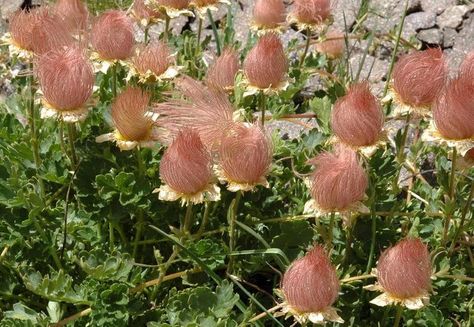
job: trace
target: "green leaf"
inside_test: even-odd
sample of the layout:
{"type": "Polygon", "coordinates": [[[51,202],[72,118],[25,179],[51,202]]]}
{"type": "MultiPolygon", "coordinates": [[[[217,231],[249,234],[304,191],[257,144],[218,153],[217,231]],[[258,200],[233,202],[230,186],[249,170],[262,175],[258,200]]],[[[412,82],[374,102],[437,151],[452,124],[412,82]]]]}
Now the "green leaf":
{"type": "Polygon", "coordinates": [[[112,280],[125,282],[128,278],[128,276],[133,266],[133,260],[130,255],[126,253],[124,254],[116,253],[113,255],[109,255],[99,248],[91,252],[83,252],[80,254],[80,258],[78,262],[81,268],[89,275],[93,278],[99,280],[112,280]]]}

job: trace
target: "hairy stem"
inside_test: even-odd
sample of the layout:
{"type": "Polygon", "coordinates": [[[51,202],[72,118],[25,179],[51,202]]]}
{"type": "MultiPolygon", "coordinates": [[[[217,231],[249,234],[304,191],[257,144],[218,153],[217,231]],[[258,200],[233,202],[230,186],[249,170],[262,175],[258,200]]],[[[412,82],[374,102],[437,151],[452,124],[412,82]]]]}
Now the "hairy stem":
{"type": "Polygon", "coordinates": [[[396,314],[393,327],[398,327],[400,323],[401,319],[402,312],[403,310],[403,306],[399,305],[397,305],[396,314]]]}
{"type": "Polygon", "coordinates": [[[208,222],[210,210],[210,204],[209,202],[205,202],[205,207],[203,216],[201,224],[197,232],[194,236],[193,238],[196,240],[199,240],[204,232],[208,222]]]}
{"type": "Polygon", "coordinates": [[[169,37],[170,21],[170,17],[167,15],[165,15],[165,24],[164,37],[164,41],[167,42],[169,41],[169,37]]]}
{"type": "MultiPolygon", "coordinates": [[[[137,210],[137,217],[136,230],[132,255],[137,261],[136,255],[137,256],[139,242],[141,238],[143,230],[144,222],[144,214],[143,209],[139,208],[137,210]]],[[[138,179],[140,183],[142,182],[145,174],[144,169],[145,171],[143,159],[141,155],[141,149],[137,147],[135,150],[136,157],[137,159],[137,163],[138,179]]]]}
{"type": "Polygon", "coordinates": [[[68,136],[68,140],[70,147],[71,157],[71,161],[72,169],[75,170],[77,166],[78,161],[76,152],[75,147],[76,129],[74,123],[70,123],[68,124],[67,125],[68,136]]]}
{"type": "Polygon", "coordinates": [[[259,101],[259,105],[261,112],[261,123],[262,127],[264,126],[265,122],[266,101],[266,96],[264,92],[262,91],[260,92],[259,101]]]}
{"type": "MultiPolygon", "coordinates": [[[[454,146],[452,153],[452,160],[450,176],[449,180],[448,201],[449,201],[453,204],[454,204],[455,198],[455,185],[456,179],[455,180],[456,169],[457,150],[454,146]]],[[[443,233],[443,237],[442,244],[446,244],[448,236],[450,223],[451,223],[452,213],[453,208],[449,208],[449,210],[446,215],[443,233]]]]}
{"type": "MultiPolygon", "coordinates": [[[[230,254],[234,252],[236,242],[235,231],[236,219],[237,221],[238,208],[242,195],[242,191],[237,191],[236,194],[235,198],[232,203],[231,206],[231,210],[229,222],[229,252],[230,254]]],[[[228,274],[232,274],[234,262],[234,257],[230,255],[227,271],[228,274]]]]}
{"type": "Polygon", "coordinates": [[[306,30],[306,42],[305,46],[304,51],[300,59],[299,67],[300,69],[303,67],[304,63],[306,57],[310,46],[311,40],[311,29],[308,27],[306,30]]]}

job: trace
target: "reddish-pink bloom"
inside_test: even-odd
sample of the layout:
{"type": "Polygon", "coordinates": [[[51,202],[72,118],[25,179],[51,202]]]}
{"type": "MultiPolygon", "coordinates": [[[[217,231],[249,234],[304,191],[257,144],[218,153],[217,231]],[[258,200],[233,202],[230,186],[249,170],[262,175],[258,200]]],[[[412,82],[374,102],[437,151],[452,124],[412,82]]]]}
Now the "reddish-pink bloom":
{"type": "Polygon", "coordinates": [[[56,13],[60,16],[72,32],[83,30],[85,30],[88,22],[89,14],[86,4],[79,0],[58,0],[55,5],[55,9],[56,13]]]}
{"type": "Polygon", "coordinates": [[[375,144],[379,141],[382,130],[384,118],[381,107],[376,97],[371,93],[367,82],[363,82],[352,85],[345,96],[337,100],[334,106],[332,113],[331,122],[332,128],[335,134],[342,142],[351,146],[370,146],[375,144]]]}
{"type": "Polygon", "coordinates": [[[47,53],[48,51],[58,49],[62,47],[72,45],[73,41],[72,36],[68,30],[66,25],[57,14],[55,14],[49,7],[43,7],[33,10],[33,15],[36,15],[35,22],[32,28],[32,49],[35,54],[40,55],[47,53]]]}
{"type": "Polygon", "coordinates": [[[279,88],[283,82],[288,68],[288,61],[279,37],[273,33],[268,33],[260,38],[255,46],[248,53],[243,65],[243,69],[250,85],[261,89],[274,88],[279,88]]]}
{"type": "Polygon", "coordinates": [[[286,302],[295,310],[301,313],[321,312],[331,306],[337,298],[340,286],[336,272],[324,250],[321,246],[317,245],[303,257],[293,262],[283,276],[282,287],[286,302]]]}
{"type": "Polygon", "coordinates": [[[325,211],[342,211],[349,210],[352,205],[363,200],[368,184],[368,178],[366,172],[359,163],[356,153],[340,144],[333,153],[328,152],[322,153],[307,162],[317,167],[310,178],[311,184],[310,192],[316,203],[319,208],[325,211]]]}
{"type": "Polygon", "coordinates": [[[270,169],[272,161],[272,148],[271,141],[259,124],[247,126],[241,123],[235,123],[226,130],[223,135],[219,150],[219,165],[222,173],[221,177],[230,183],[250,185],[265,184],[266,180],[265,178],[270,169]]]}
{"type": "Polygon", "coordinates": [[[234,85],[235,77],[240,67],[239,60],[237,53],[234,49],[226,48],[222,53],[216,60],[209,68],[207,74],[206,80],[206,84],[220,90],[226,91],[230,89],[233,89],[234,85]]]}
{"type": "Polygon", "coordinates": [[[377,275],[378,281],[386,293],[396,298],[405,299],[422,296],[431,290],[431,267],[430,256],[426,245],[419,239],[406,239],[399,242],[394,246],[384,251],[379,259],[377,266],[377,275]]]}
{"type": "Polygon", "coordinates": [[[432,105],[432,104],[445,84],[448,72],[443,53],[441,49],[437,48],[433,48],[423,51],[418,51],[402,56],[394,66],[393,75],[393,87],[397,97],[401,102],[412,107],[423,107],[432,105]]]}
{"type": "Polygon", "coordinates": [[[122,59],[127,59],[131,55],[135,40],[134,42],[133,26],[131,21],[124,12],[117,10],[109,10],[100,15],[94,24],[92,30],[92,45],[93,47],[103,59],[113,60],[122,59]]]}
{"type": "Polygon", "coordinates": [[[471,51],[464,59],[460,67],[460,77],[473,86],[474,86],[474,51],[471,51]]]}
{"type": "Polygon", "coordinates": [[[141,74],[145,74],[149,71],[158,76],[162,75],[169,67],[173,62],[170,49],[167,44],[162,41],[154,41],[145,46],[141,46],[132,60],[133,64],[137,70],[141,74]]]}
{"type": "Polygon", "coordinates": [[[145,5],[144,0],[134,0],[132,10],[135,17],[139,20],[145,19],[146,20],[156,19],[160,18],[164,18],[161,13],[157,10],[155,10],[145,5]]]}
{"type": "Polygon", "coordinates": [[[258,26],[264,28],[272,29],[280,26],[285,23],[286,17],[286,12],[285,5],[283,0],[256,0],[253,10],[253,22],[258,26]]]}
{"type": "Polygon", "coordinates": [[[177,86],[186,99],[173,99],[166,103],[160,103],[156,105],[153,110],[159,114],[158,124],[164,132],[161,136],[161,142],[167,144],[176,137],[180,130],[186,127],[192,128],[197,131],[203,143],[211,150],[216,150],[220,143],[222,135],[228,125],[233,123],[233,108],[226,94],[207,87],[187,76],[180,78],[177,82],[177,86]]]}
{"type": "Polygon", "coordinates": [[[37,71],[36,71],[44,98],[50,106],[59,111],[65,111],[74,110],[83,107],[92,94],[95,80],[92,67],[83,50],[77,47],[67,47],[54,50],[40,57],[37,63],[37,71]]]}
{"type": "Polygon", "coordinates": [[[321,24],[325,21],[330,18],[331,14],[331,0],[295,0],[293,4],[293,8],[292,15],[299,23],[311,25],[317,25],[321,24]]]}
{"type": "Polygon", "coordinates": [[[331,31],[326,34],[326,40],[316,44],[316,50],[319,52],[324,54],[333,59],[341,57],[343,55],[345,47],[345,34],[337,31],[331,31]]]}
{"type": "Polygon", "coordinates": [[[16,46],[22,49],[29,51],[33,51],[32,43],[33,41],[32,30],[36,22],[37,15],[34,14],[35,9],[29,12],[22,10],[17,10],[10,16],[9,21],[9,30],[12,39],[16,46]]]}
{"type": "Polygon", "coordinates": [[[177,192],[188,195],[192,195],[204,191],[213,178],[211,160],[211,156],[201,141],[198,133],[191,129],[185,129],[178,134],[176,138],[166,150],[160,162],[160,177],[167,185],[177,192]]]}
{"type": "Polygon", "coordinates": [[[157,3],[160,5],[167,7],[180,10],[185,9],[189,6],[190,2],[190,0],[157,0],[157,3]]]}
{"type": "Polygon", "coordinates": [[[449,81],[447,85],[436,100],[433,106],[433,118],[437,129],[442,136],[448,139],[460,140],[463,139],[469,139],[474,137],[474,99],[473,95],[474,89],[463,77],[449,81]]]}
{"type": "Polygon", "coordinates": [[[150,94],[139,88],[133,87],[127,87],[124,91],[115,98],[112,104],[112,116],[114,124],[116,128],[125,141],[141,141],[149,139],[153,122],[149,118],[145,116],[150,100],[150,94]]]}

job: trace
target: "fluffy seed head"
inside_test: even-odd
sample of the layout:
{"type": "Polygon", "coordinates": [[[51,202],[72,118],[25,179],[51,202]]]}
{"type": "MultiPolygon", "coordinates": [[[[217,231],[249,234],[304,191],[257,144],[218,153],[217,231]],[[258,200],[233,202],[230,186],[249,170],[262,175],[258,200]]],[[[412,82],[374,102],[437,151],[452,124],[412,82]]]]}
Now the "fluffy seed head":
{"type": "Polygon", "coordinates": [[[283,0],[256,0],[253,10],[253,22],[258,26],[270,29],[276,28],[285,23],[286,17],[286,12],[285,5],[283,0]]]}
{"type": "Polygon", "coordinates": [[[234,86],[235,77],[240,67],[239,63],[239,59],[236,51],[227,47],[222,53],[216,60],[208,69],[206,81],[207,85],[211,86],[217,89],[224,90],[232,89],[234,86]]]}
{"type": "Polygon", "coordinates": [[[57,14],[53,12],[50,8],[46,7],[33,10],[33,14],[38,17],[34,18],[35,23],[32,28],[31,32],[32,36],[32,50],[37,55],[41,55],[46,53],[51,50],[58,49],[65,46],[72,45],[73,39],[66,25],[57,14]]]}
{"type": "Polygon", "coordinates": [[[367,82],[363,82],[352,85],[346,95],[338,100],[335,104],[332,113],[331,122],[332,128],[335,134],[342,142],[351,146],[368,146],[373,145],[379,140],[382,130],[384,117],[383,116],[382,110],[376,97],[371,93],[367,82]]]}
{"type": "Polygon", "coordinates": [[[316,44],[316,50],[319,52],[324,54],[333,59],[341,57],[343,55],[345,47],[345,41],[344,37],[345,37],[344,33],[336,31],[331,31],[326,34],[326,40],[322,42],[316,44]]]}
{"type": "Polygon", "coordinates": [[[30,51],[34,50],[33,49],[32,44],[33,38],[32,34],[32,30],[36,22],[37,15],[33,14],[35,10],[28,12],[24,10],[16,10],[9,18],[9,31],[13,40],[19,48],[30,51]]]}
{"type": "Polygon", "coordinates": [[[465,81],[466,80],[462,77],[449,81],[436,100],[433,106],[433,118],[437,129],[445,138],[458,140],[474,138],[474,99],[472,95],[474,91],[474,87],[465,81]]]}
{"type": "Polygon", "coordinates": [[[331,0],[295,0],[293,4],[293,9],[292,13],[295,18],[300,23],[311,25],[317,25],[321,24],[329,18],[331,14],[331,0]]]}
{"type": "Polygon", "coordinates": [[[36,72],[45,100],[56,109],[65,111],[82,108],[92,94],[94,82],[95,81],[92,66],[85,55],[83,50],[77,47],[66,47],[50,51],[38,59],[36,72]]]}
{"type": "Polygon", "coordinates": [[[335,269],[332,265],[324,250],[321,246],[316,246],[311,250],[305,256],[293,262],[292,264],[283,276],[282,287],[286,302],[296,310],[301,313],[318,312],[323,311],[334,303],[338,296],[339,288],[339,281],[337,277],[335,269]]]}
{"type": "Polygon", "coordinates": [[[183,129],[178,135],[165,152],[160,163],[160,175],[162,180],[175,191],[188,195],[191,195],[203,191],[210,182],[212,178],[211,157],[209,153],[201,141],[198,133],[191,129],[183,129]]]}
{"type": "Polygon", "coordinates": [[[438,48],[434,48],[423,51],[417,51],[401,57],[394,67],[393,74],[393,87],[399,99],[405,104],[414,107],[421,107],[431,105],[443,87],[447,77],[447,68],[442,50],[438,48]]]}
{"type": "Polygon", "coordinates": [[[118,59],[126,59],[131,55],[134,44],[133,26],[131,21],[124,12],[117,10],[109,10],[100,15],[94,24],[92,30],[92,45],[102,58],[111,60],[118,59]]]}
{"type": "Polygon", "coordinates": [[[139,88],[133,87],[127,87],[123,92],[116,97],[112,104],[112,118],[115,126],[123,138],[128,141],[141,141],[147,139],[150,135],[152,121],[147,117],[145,117],[150,99],[150,95],[139,88]]]}
{"type": "Polygon", "coordinates": [[[378,281],[385,291],[391,295],[401,299],[405,299],[419,296],[429,291],[431,287],[431,269],[430,256],[426,245],[419,239],[406,239],[399,242],[394,246],[384,251],[379,259],[377,266],[377,275],[378,281]]]}
{"type": "Polygon", "coordinates": [[[163,6],[168,7],[179,10],[185,9],[189,6],[190,2],[190,0],[157,0],[157,2],[158,4],[163,6]]]}
{"type": "Polygon", "coordinates": [[[153,111],[159,114],[158,123],[162,129],[166,131],[161,137],[161,141],[166,145],[185,127],[189,127],[197,131],[203,143],[212,151],[217,151],[223,133],[226,129],[228,125],[233,123],[233,108],[228,98],[227,94],[205,86],[199,82],[189,77],[185,76],[177,80],[177,86],[185,99],[177,99],[155,105],[153,111]]]}
{"type": "Polygon", "coordinates": [[[312,196],[320,208],[327,211],[342,211],[346,210],[353,204],[359,201],[363,200],[368,184],[368,178],[366,173],[363,168],[359,163],[355,152],[339,144],[336,148],[334,153],[327,152],[320,154],[308,162],[316,167],[311,177],[311,187],[310,191],[312,196]]]}
{"type": "Polygon", "coordinates": [[[144,74],[150,71],[157,76],[162,75],[169,67],[173,61],[171,57],[171,52],[167,44],[162,41],[154,41],[145,46],[138,48],[136,54],[132,60],[133,64],[140,74],[144,74]]]}
{"type": "Polygon", "coordinates": [[[269,170],[272,160],[272,146],[270,140],[260,126],[256,125],[246,126],[240,123],[234,123],[223,135],[219,151],[220,168],[228,181],[243,184],[258,184],[265,177],[269,170]]]}
{"type": "Polygon", "coordinates": [[[465,58],[462,63],[460,67],[460,77],[473,86],[474,86],[474,51],[471,51],[465,58]]]}
{"type": "Polygon", "coordinates": [[[268,33],[260,38],[255,46],[251,49],[246,58],[243,65],[244,72],[251,85],[262,89],[266,89],[270,87],[274,88],[278,88],[283,81],[288,68],[288,64],[286,55],[284,51],[283,46],[278,36],[273,33],[268,33]]]}
{"type": "Polygon", "coordinates": [[[154,10],[147,6],[145,4],[144,0],[135,0],[133,4],[132,10],[134,15],[138,20],[147,19],[156,19],[162,17],[162,15],[158,10],[154,10]]]}
{"type": "Polygon", "coordinates": [[[74,32],[86,29],[89,16],[89,13],[86,5],[80,0],[58,0],[55,5],[55,9],[56,13],[60,16],[68,27],[70,31],[74,32]]]}

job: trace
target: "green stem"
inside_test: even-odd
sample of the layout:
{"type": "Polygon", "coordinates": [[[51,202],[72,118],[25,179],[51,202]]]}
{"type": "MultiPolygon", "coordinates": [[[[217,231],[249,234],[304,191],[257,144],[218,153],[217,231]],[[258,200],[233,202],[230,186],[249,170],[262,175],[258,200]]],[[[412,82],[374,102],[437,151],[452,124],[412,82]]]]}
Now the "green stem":
{"type": "Polygon", "coordinates": [[[202,32],[203,20],[200,16],[199,19],[198,27],[197,38],[197,42],[195,52],[195,56],[197,56],[200,50],[201,46],[201,36],[202,32]]]}
{"type": "Polygon", "coordinates": [[[262,90],[260,93],[260,102],[259,106],[261,111],[261,123],[262,127],[264,127],[265,121],[266,102],[266,96],[264,92],[262,90]]]}
{"type": "Polygon", "coordinates": [[[462,212],[461,216],[461,220],[459,226],[456,231],[454,236],[448,253],[452,254],[454,250],[454,248],[459,237],[463,231],[464,226],[466,217],[468,212],[471,205],[471,202],[474,196],[474,181],[473,181],[471,186],[471,190],[468,197],[465,205],[462,212]]]}
{"type": "Polygon", "coordinates": [[[305,48],[300,60],[299,67],[301,69],[303,67],[304,63],[306,57],[310,46],[311,36],[311,29],[308,27],[306,30],[306,41],[305,48]]]}
{"type": "Polygon", "coordinates": [[[37,219],[33,214],[31,218],[36,229],[46,244],[48,244],[48,249],[58,269],[62,269],[62,265],[60,261],[59,257],[55,250],[54,250],[52,245],[49,245],[49,241],[43,227],[40,225],[37,219]]]}
{"type": "Polygon", "coordinates": [[[111,66],[112,71],[112,94],[114,98],[117,96],[117,67],[118,63],[116,63],[111,66]]]}
{"type": "MultiPolygon", "coordinates": [[[[45,189],[44,182],[39,172],[41,164],[41,160],[39,152],[39,144],[37,134],[36,124],[35,109],[35,104],[34,102],[36,90],[34,87],[34,82],[33,73],[28,79],[29,88],[30,92],[30,97],[28,105],[29,116],[31,132],[31,143],[35,165],[36,173],[37,178],[40,191],[40,196],[43,201],[45,197],[45,189]]],[[[30,67],[31,71],[33,71],[33,65],[31,62],[30,67]]]]}
{"type": "Polygon", "coordinates": [[[167,15],[165,15],[165,24],[164,37],[164,41],[167,42],[169,41],[169,35],[170,21],[170,17],[167,15]]]}
{"type": "Polygon", "coordinates": [[[109,233],[109,248],[110,252],[113,252],[114,248],[115,239],[114,232],[114,228],[112,222],[110,222],[108,223],[109,233]]]}
{"type": "Polygon", "coordinates": [[[204,232],[207,225],[210,211],[210,204],[209,202],[205,202],[205,208],[201,224],[198,231],[195,235],[194,238],[195,240],[199,240],[204,232]]]}
{"type": "Polygon", "coordinates": [[[333,233],[335,222],[335,212],[331,212],[330,216],[330,220],[328,229],[327,238],[327,242],[326,246],[328,251],[332,248],[333,237],[333,233]]]}
{"type": "MultiPolygon", "coordinates": [[[[449,188],[448,193],[449,201],[453,204],[454,204],[455,198],[455,184],[456,164],[457,154],[457,150],[454,146],[452,153],[452,159],[451,172],[449,182],[449,188]]],[[[443,239],[442,244],[446,244],[448,236],[449,228],[451,222],[452,210],[453,210],[451,205],[446,215],[443,233],[443,239]]]]}
{"type": "MultiPolygon", "coordinates": [[[[136,255],[137,256],[139,246],[139,242],[141,239],[145,219],[144,218],[144,214],[143,209],[139,208],[137,210],[137,217],[136,230],[132,255],[137,261],[136,255]]],[[[135,150],[137,160],[138,180],[142,184],[145,173],[144,164],[143,159],[141,155],[141,151],[138,146],[135,150]]]]}
{"type": "Polygon", "coordinates": [[[207,14],[213,31],[214,39],[215,39],[217,55],[220,56],[221,54],[221,50],[220,41],[217,28],[211,12],[208,8],[207,10],[207,14]]]}
{"type": "MultiPolygon", "coordinates": [[[[230,217],[229,226],[229,252],[230,254],[234,252],[236,242],[235,231],[236,219],[237,221],[238,208],[242,195],[242,191],[237,191],[236,194],[235,198],[231,205],[231,209],[232,209],[230,217]]],[[[227,271],[228,274],[232,274],[234,262],[234,257],[230,255],[227,271]]]]}
{"type": "Polygon", "coordinates": [[[67,124],[68,135],[68,139],[70,147],[71,155],[71,162],[73,170],[75,170],[77,166],[77,161],[78,163],[75,147],[75,139],[76,129],[74,123],[71,123],[67,124]]]}
{"type": "Polygon", "coordinates": [[[396,314],[393,327],[398,327],[400,323],[401,319],[402,312],[403,310],[403,306],[399,305],[397,305],[396,314]]]}
{"type": "Polygon", "coordinates": [[[190,201],[189,203],[188,201],[187,206],[184,221],[182,228],[182,233],[183,231],[185,235],[186,234],[190,233],[190,229],[192,222],[192,217],[193,205],[190,201]]]}
{"type": "Polygon", "coordinates": [[[148,43],[149,35],[149,30],[150,26],[148,23],[144,30],[144,43],[146,44],[148,43]]]}
{"type": "Polygon", "coordinates": [[[367,265],[365,273],[370,273],[372,267],[374,254],[375,253],[376,233],[376,224],[375,203],[375,199],[373,199],[370,210],[371,212],[371,217],[372,221],[371,226],[371,240],[369,256],[367,265]]]}

